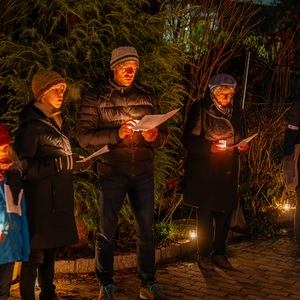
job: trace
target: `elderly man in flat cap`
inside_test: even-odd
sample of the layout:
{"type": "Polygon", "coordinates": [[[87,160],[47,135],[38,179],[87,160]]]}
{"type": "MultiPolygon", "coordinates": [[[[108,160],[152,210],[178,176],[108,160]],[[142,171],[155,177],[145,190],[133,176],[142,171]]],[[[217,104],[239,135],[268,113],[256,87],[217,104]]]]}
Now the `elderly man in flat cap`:
{"type": "Polygon", "coordinates": [[[134,215],[137,240],[138,275],[141,281],[140,299],[169,299],[162,293],[162,287],[155,283],[155,242],[153,234],[154,210],[153,149],[162,147],[167,142],[168,132],[165,124],[146,131],[134,131],[133,126],[146,115],[160,113],[160,108],[151,89],[134,80],[139,67],[139,57],[135,47],[123,40],[115,43],[110,62],[111,73],[108,78],[100,82],[92,89],[86,92],[81,105],[76,126],[76,133],[79,144],[85,149],[92,149],[97,150],[104,146],[108,145],[110,151],[98,156],[97,165],[97,171],[99,175],[99,210],[100,216],[96,244],[96,276],[101,286],[99,299],[107,300],[114,299],[113,263],[114,257],[113,240],[118,222],[118,215],[125,197],[128,194],[134,215]]]}

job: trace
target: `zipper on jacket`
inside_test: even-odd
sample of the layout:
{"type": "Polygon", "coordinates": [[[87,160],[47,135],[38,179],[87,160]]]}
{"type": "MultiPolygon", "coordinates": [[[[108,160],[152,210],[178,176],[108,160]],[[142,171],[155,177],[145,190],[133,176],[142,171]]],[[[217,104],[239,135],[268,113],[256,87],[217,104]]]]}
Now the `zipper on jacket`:
{"type": "Polygon", "coordinates": [[[132,176],[135,176],[135,163],[134,148],[133,142],[133,138],[131,135],[130,139],[131,141],[130,145],[131,143],[131,148],[132,164],[132,176]]]}

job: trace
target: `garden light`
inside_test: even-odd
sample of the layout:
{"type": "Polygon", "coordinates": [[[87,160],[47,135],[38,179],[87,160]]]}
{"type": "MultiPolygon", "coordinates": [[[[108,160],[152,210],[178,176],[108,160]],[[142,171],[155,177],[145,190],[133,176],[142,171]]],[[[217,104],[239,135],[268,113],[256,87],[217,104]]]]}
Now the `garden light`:
{"type": "Polygon", "coordinates": [[[287,210],[291,207],[290,206],[289,204],[285,204],[283,208],[287,210]]]}
{"type": "Polygon", "coordinates": [[[190,233],[191,238],[193,238],[197,237],[197,234],[196,230],[191,230],[190,233]]]}

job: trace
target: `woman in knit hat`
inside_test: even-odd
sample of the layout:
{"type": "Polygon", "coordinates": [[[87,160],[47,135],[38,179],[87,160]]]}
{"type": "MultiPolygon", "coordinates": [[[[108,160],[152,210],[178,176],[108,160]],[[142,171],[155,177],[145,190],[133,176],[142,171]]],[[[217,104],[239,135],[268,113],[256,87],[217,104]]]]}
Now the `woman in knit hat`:
{"type": "Polygon", "coordinates": [[[21,167],[17,158],[9,144],[10,142],[10,136],[6,128],[0,122],[0,299],[4,300],[8,299],[9,295],[14,267],[15,261],[27,261],[29,253],[29,242],[28,229],[25,211],[25,206],[21,180],[21,167]]]}
{"type": "Polygon", "coordinates": [[[63,95],[67,86],[65,80],[57,72],[46,70],[38,71],[33,77],[32,85],[35,101],[30,102],[21,112],[19,118],[20,124],[16,133],[15,150],[23,166],[23,183],[26,200],[26,211],[28,222],[30,242],[30,252],[29,261],[22,264],[20,276],[20,292],[23,300],[34,300],[35,282],[38,268],[38,279],[41,292],[39,296],[41,300],[52,300],[56,298],[55,287],[52,282],[54,274],[54,261],[58,247],[74,244],[78,242],[78,237],[73,210],[74,206],[73,171],[83,171],[90,167],[91,161],[84,162],[79,160],[79,155],[73,154],[68,136],[68,127],[59,109],[63,102],[63,95]]]}
{"type": "Polygon", "coordinates": [[[228,232],[228,221],[231,211],[236,208],[238,201],[238,188],[239,154],[248,150],[248,143],[243,147],[227,147],[237,144],[244,136],[244,115],[241,106],[233,97],[237,83],[233,77],[227,74],[222,73],[214,76],[210,79],[204,99],[195,102],[190,108],[182,140],[183,144],[188,151],[188,155],[185,168],[184,202],[189,205],[197,208],[198,263],[200,268],[207,269],[214,269],[214,264],[224,268],[232,268],[225,255],[225,243],[228,232]],[[212,224],[215,219],[215,228],[212,224]]]}

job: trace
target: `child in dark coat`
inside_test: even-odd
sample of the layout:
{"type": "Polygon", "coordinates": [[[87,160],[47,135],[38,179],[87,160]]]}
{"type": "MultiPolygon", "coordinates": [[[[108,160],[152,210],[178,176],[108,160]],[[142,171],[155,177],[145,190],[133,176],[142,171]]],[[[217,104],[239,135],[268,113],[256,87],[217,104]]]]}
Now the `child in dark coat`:
{"type": "Polygon", "coordinates": [[[9,144],[10,140],[10,136],[6,128],[0,123],[0,300],[8,299],[10,289],[15,261],[27,261],[29,253],[29,239],[27,222],[25,212],[25,206],[21,180],[21,171],[20,164],[17,158],[9,144]]]}
{"type": "Polygon", "coordinates": [[[78,243],[78,238],[74,214],[73,172],[84,171],[91,166],[92,160],[82,160],[77,153],[73,155],[68,135],[68,125],[65,118],[61,116],[60,108],[63,102],[63,95],[67,86],[65,79],[55,71],[47,70],[41,70],[34,75],[32,81],[32,88],[35,99],[26,105],[20,113],[19,120],[20,124],[16,134],[14,147],[23,167],[23,184],[26,200],[26,214],[28,222],[30,245],[30,253],[28,262],[23,263],[20,272],[20,292],[22,300],[35,300],[35,284],[37,276],[41,291],[39,295],[40,300],[53,300],[57,298],[53,282],[55,259],[58,248],[78,243]]]}

